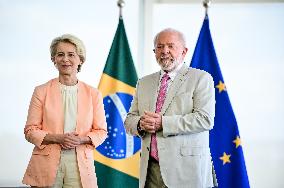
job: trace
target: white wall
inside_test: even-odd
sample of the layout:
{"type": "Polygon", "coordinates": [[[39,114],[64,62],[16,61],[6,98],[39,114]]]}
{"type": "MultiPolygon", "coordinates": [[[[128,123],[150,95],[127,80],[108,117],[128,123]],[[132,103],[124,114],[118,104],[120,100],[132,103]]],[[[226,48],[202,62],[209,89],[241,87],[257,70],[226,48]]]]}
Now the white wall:
{"type": "MultiPolygon", "coordinates": [[[[34,87],[58,75],[49,57],[49,44],[53,38],[64,33],[71,33],[76,35],[85,42],[87,49],[87,60],[79,74],[80,79],[92,85],[97,87],[118,22],[118,9],[116,5],[116,0],[109,1],[89,0],[80,1],[70,0],[51,0],[47,1],[29,0],[24,1],[18,0],[0,0],[0,66],[1,93],[0,102],[0,117],[2,122],[0,126],[0,186],[20,186],[22,177],[30,157],[33,146],[25,141],[23,133],[29,102],[34,87]]],[[[284,68],[284,27],[283,23],[284,13],[284,4],[213,4],[209,11],[211,31],[216,51],[240,130],[251,187],[263,188],[270,187],[279,188],[284,186],[281,176],[284,172],[284,136],[284,124],[282,120],[284,113],[284,88],[283,84],[284,76],[282,72],[284,68]]],[[[156,4],[153,8],[153,35],[158,31],[166,27],[173,27],[182,31],[186,34],[189,50],[186,61],[190,61],[203,19],[204,13],[203,7],[199,4],[181,5],[166,5],[156,4]]],[[[139,27],[139,1],[127,0],[123,11],[125,26],[134,61],[138,63],[139,27]]],[[[143,67],[143,71],[137,70],[140,76],[153,72],[153,67],[147,67],[136,64],[136,67],[143,67]]],[[[151,49],[146,53],[152,53],[151,49]]]]}

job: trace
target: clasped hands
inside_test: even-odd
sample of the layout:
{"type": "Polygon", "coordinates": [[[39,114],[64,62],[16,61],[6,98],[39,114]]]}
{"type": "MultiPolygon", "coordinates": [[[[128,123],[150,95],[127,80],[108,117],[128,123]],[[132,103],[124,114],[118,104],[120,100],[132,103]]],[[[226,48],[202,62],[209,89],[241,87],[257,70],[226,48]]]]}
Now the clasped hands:
{"type": "Polygon", "coordinates": [[[144,111],[144,115],[141,116],[140,120],[140,124],[141,130],[143,130],[149,133],[154,133],[162,129],[162,116],[158,113],[151,112],[147,111],[144,111]]]}
{"type": "Polygon", "coordinates": [[[59,142],[61,147],[63,147],[61,148],[67,150],[69,149],[73,149],[79,145],[82,144],[81,139],[78,134],[79,133],[73,132],[69,133],[67,133],[60,135],[60,142],[59,142]]]}
{"type": "Polygon", "coordinates": [[[78,145],[85,144],[92,144],[91,138],[88,136],[79,136],[79,134],[75,132],[69,132],[71,133],[59,134],[48,134],[45,136],[43,141],[42,144],[58,144],[62,147],[60,148],[67,150],[76,148],[78,145]]]}

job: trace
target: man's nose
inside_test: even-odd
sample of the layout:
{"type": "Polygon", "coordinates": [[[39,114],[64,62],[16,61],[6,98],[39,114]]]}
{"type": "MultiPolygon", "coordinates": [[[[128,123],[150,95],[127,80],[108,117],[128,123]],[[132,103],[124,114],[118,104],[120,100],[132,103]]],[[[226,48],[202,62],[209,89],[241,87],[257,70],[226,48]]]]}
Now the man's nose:
{"type": "Polygon", "coordinates": [[[162,49],[162,52],[166,54],[167,53],[169,53],[169,49],[168,46],[164,46],[162,49]]]}

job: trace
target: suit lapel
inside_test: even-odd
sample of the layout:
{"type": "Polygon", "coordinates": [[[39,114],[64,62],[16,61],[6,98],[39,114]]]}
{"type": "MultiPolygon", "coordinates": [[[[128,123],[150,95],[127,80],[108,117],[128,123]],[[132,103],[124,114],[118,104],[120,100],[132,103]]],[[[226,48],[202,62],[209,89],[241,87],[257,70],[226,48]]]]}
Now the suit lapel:
{"type": "Polygon", "coordinates": [[[84,124],[83,122],[79,122],[86,119],[84,116],[84,115],[89,113],[85,112],[90,109],[91,108],[89,108],[92,102],[85,91],[86,91],[84,86],[82,82],[78,81],[78,86],[77,103],[77,118],[76,131],[79,131],[80,129],[80,125],[84,124]]]}
{"type": "Polygon", "coordinates": [[[64,128],[64,115],[62,101],[61,93],[60,88],[59,80],[60,79],[56,78],[51,81],[51,84],[49,92],[49,99],[50,97],[48,104],[45,104],[49,106],[51,111],[52,111],[53,115],[52,115],[55,120],[56,123],[58,124],[54,126],[54,128],[56,133],[63,133],[64,128]]]}
{"type": "Polygon", "coordinates": [[[168,88],[168,93],[167,93],[165,101],[161,110],[161,114],[163,115],[165,113],[173,99],[176,95],[177,92],[184,81],[187,78],[188,74],[188,68],[186,64],[184,64],[181,69],[177,74],[172,84],[171,83],[169,90],[168,88]]]}
{"type": "Polygon", "coordinates": [[[158,90],[160,78],[160,71],[154,74],[152,79],[151,80],[150,85],[151,83],[151,87],[149,87],[154,89],[149,89],[149,91],[145,91],[150,98],[149,107],[149,111],[154,112],[155,112],[156,108],[156,103],[158,95],[158,90]]]}

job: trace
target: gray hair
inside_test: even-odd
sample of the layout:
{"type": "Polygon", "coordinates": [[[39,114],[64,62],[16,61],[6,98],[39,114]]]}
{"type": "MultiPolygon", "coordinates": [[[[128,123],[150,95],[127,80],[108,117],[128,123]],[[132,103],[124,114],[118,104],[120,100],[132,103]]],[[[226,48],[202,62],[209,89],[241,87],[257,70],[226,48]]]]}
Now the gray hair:
{"type": "Polygon", "coordinates": [[[184,47],[186,47],[186,42],[185,37],[183,33],[175,29],[171,28],[167,28],[165,29],[164,29],[158,33],[156,35],[154,38],[154,47],[156,47],[157,41],[160,34],[167,32],[172,33],[176,33],[178,35],[179,39],[179,40],[183,46],[184,47]]]}
{"type": "MultiPolygon", "coordinates": [[[[73,35],[69,34],[64,34],[64,35],[57,37],[53,39],[50,46],[50,50],[51,58],[53,59],[55,57],[57,50],[57,46],[60,42],[64,42],[73,44],[75,46],[76,50],[77,53],[82,63],[84,63],[86,59],[86,51],[85,47],[83,43],[80,39],[73,35]]],[[[79,65],[77,71],[80,72],[81,68],[82,65],[79,65]]]]}

